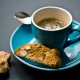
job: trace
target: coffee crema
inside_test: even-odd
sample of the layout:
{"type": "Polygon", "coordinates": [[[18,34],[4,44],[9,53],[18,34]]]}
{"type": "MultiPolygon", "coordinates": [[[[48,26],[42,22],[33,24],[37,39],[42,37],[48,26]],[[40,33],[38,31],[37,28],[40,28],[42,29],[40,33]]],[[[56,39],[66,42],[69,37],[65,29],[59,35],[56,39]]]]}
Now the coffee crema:
{"type": "Polygon", "coordinates": [[[59,20],[55,18],[46,18],[44,19],[43,19],[38,22],[37,23],[38,26],[43,28],[47,30],[58,30],[62,29],[65,25],[64,22],[59,20]]]}

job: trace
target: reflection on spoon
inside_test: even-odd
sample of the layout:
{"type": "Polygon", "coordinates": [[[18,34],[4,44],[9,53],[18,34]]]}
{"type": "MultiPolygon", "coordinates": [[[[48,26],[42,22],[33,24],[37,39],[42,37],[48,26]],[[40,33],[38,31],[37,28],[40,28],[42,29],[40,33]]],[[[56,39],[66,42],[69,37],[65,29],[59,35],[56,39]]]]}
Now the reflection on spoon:
{"type": "Polygon", "coordinates": [[[78,55],[79,52],[80,54],[80,41],[78,42],[73,44],[69,46],[64,49],[65,54],[72,60],[73,59],[78,55]]]}

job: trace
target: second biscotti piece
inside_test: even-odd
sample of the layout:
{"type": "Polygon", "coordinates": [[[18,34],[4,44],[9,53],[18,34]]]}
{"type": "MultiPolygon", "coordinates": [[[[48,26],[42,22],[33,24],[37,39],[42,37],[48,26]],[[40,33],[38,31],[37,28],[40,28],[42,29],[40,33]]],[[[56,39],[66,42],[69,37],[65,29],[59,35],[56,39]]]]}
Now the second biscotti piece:
{"type": "Polygon", "coordinates": [[[10,54],[4,51],[0,51],[0,74],[5,73],[9,70],[9,66],[8,62],[11,56],[10,55],[10,54]]]}

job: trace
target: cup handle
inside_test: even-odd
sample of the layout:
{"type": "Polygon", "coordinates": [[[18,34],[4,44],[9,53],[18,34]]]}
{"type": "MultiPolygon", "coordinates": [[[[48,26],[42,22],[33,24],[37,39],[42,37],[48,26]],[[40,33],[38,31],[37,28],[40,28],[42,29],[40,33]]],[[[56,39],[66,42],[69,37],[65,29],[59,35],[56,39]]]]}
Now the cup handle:
{"type": "Polygon", "coordinates": [[[31,24],[31,18],[28,13],[20,11],[21,12],[16,12],[14,16],[14,20],[15,19],[21,23],[24,24],[31,24]]]}
{"type": "MultiPolygon", "coordinates": [[[[70,40],[68,37],[68,39],[65,46],[66,47],[80,40],[80,35],[79,35],[74,39],[70,40]]],[[[76,25],[72,24],[72,26],[71,33],[75,31],[80,32],[80,25],[76,25]]]]}

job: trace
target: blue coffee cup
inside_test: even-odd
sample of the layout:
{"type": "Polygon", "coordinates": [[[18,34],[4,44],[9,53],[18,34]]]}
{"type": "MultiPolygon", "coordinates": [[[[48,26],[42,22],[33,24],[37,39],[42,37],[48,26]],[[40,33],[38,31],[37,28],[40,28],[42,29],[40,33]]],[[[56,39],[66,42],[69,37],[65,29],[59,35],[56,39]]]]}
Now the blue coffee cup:
{"type": "MultiPolygon", "coordinates": [[[[60,50],[62,50],[64,46],[66,43],[67,41],[68,43],[68,38],[71,32],[75,30],[76,30],[78,29],[73,26],[72,28],[72,23],[73,19],[72,16],[70,12],[62,8],[58,7],[50,6],[46,6],[48,7],[43,7],[37,10],[33,13],[31,17],[26,18],[26,22],[30,23],[32,28],[32,33],[33,31],[34,36],[37,40],[38,42],[43,44],[50,48],[56,48],[60,50]],[[65,26],[62,28],[55,30],[48,30],[41,27],[36,24],[41,20],[48,18],[52,18],[51,17],[55,18],[65,23],[65,26]]],[[[75,39],[76,40],[71,40],[73,41],[77,40],[75,39]]]]}
{"type": "Polygon", "coordinates": [[[73,29],[72,24],[73,18],[72,20],[72,15],[68,11],[64,9],[59,7],[49,6],[48,7],[44,7],[39,9],[33,13],[31,23],[32,29],[34,36],[38,41],[39,42],[51,48],[56,48],[60,50],[62,50],[65,44],[68,40],[68,38],[70,34],[73,29]],[[48,18],[49,18],[52,17],[62,21],[66,24],[64,27],[58,30],[47,30],[37,25],[37,21],[38,22],[43,19],[48,18]]]}

